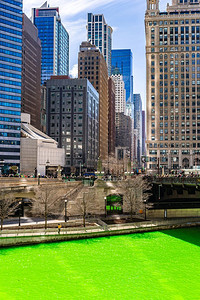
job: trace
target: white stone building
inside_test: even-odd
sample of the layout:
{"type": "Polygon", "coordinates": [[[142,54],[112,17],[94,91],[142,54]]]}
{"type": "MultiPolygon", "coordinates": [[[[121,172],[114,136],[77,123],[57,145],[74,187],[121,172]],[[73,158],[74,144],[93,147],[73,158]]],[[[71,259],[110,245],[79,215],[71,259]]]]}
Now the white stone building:
{"type": "Polygon", "coordinates": [[[117,75],[112,75],[111,77],[113,80],[115,84],[115,109],[116,113],[121,113],[122,111],[125,115],[126,113],[126,94],[125,85],[123,80],[123,76],[119,74],[115,74],[117,75]]]}
{"type": "Polygon", "coordinates": [[[22,113],[21,120],[21,149],[20,162],[21,174],[28,175],[34,175],[37,168],[37,174],[40,174],[42,176],[49,174],[55,175],[59,166],[64,167],[65,163],[65,150],[57,147],[58,143],[54,140],[48,136],[31,125],[30,124],[30,115],[22,113]]]}

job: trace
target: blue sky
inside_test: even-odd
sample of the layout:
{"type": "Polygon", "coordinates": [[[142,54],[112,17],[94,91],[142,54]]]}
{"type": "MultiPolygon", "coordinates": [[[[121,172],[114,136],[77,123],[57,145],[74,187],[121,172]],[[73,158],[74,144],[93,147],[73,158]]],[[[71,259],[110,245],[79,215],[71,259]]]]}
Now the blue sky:
{"type": "MultiPolygon", "coordinates": [[[[71,75],[76,76],[77,72],[78,55],[79,47],[82,41],[86,40],[86,30],[87,14],[88,12],[97,13],[103,13],[108,24],[114,28],[113,37],[113,49],[131,49],[133,53],[134,57],[133,67],[134,71],[134,93],[140,93],[143,101],[143,108],[145,108],[146,81],[145,50],[145,37],[144,18],[146,7],[146,0],[52,0],[47,2],[53,7],[60,7],[60,13],[62,21],[69,33],[70,37],[70,70],[71,75]]],[[[46,1],[36,0],[24,0],[24,11],[29,18],[31,15],[31,8],[35,7],[39,7],[46,1]]],[[[160,10],[165,10],[166,6],[167,0],[161,0],[160,6],[160,10]]]]}

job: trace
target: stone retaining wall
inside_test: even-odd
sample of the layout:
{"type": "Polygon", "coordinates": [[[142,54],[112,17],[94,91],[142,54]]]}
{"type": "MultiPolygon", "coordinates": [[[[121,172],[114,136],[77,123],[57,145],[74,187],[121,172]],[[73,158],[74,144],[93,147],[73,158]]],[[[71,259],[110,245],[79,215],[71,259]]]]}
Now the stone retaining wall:
{"type": "Polygon", "coordinates": [[[193,227],[197,227],[199,226],[199,222],[193,222],[195,223],[190,223],[170,225],[161,225],[149,227],[138,228],[120,229],[116,228],[116,230],[111,230],[95,232],[87,232],[87,228],[84,233],[70,234],[51,235],[45,236],[46,235],[40,236],[36,236],[16,237],[4,238],[0,238],[0,248],[21,246],[38,244],[45,243],[52,243],[84,239],[112,236],[129,234],[140,233],[158,231],[165,230],[183,228],[193,227]]]}

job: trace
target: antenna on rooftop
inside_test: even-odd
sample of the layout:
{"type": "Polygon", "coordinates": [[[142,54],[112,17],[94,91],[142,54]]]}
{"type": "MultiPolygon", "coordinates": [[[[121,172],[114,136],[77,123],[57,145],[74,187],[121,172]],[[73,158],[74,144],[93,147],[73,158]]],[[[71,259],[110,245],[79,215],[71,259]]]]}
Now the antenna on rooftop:
{"type": "Polygon", "coordinates": [[[47,8],[48,6],[47,1],[40,7],[43,8],[47,8]]]}

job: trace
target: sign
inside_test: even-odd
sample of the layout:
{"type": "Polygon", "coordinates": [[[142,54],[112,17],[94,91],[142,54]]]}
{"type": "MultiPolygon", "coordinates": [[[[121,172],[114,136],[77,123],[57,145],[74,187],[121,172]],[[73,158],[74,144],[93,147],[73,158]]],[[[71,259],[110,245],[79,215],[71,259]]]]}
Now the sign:
{"type": "Polygon", "coordinates": [[[11,169],[13,171],[17,172],[18,171],[18,167],[16,166],[11,166],[10,170],[11,169]]]}

